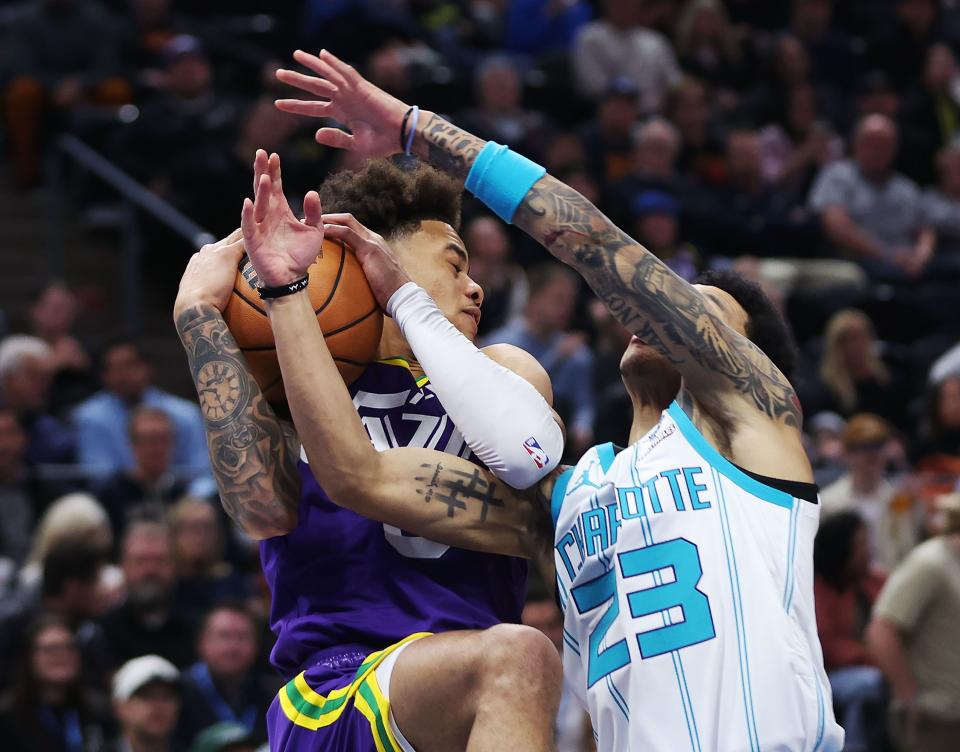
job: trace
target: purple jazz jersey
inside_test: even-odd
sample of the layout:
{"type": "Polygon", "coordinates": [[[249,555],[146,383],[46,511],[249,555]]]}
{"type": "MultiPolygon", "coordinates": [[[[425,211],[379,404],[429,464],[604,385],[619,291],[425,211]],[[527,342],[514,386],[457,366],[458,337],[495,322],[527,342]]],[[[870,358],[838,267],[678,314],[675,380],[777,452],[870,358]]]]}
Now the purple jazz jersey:
{"type": "MultiPolygon", "coordinates": [[[[287,680],[335,647],[370,652],[384,648],[414,633],[486,628],[502,622],[519,622],[525,592],[526,562],[519,559],[458,549],[409,535],[399,529],[369,520],[334,504],[317,483],[303,457],[300,463],[302,485],[298,525],[290,534],[261,542],[262,566],[272,593],[271,626],[277,638],[270,660],[287,680]]],[[[378,451],[399,446],[428,447],[463,456],[478,464],[424,378],[419,385],[403,361],[396,359],[371,365],[349,391],[369,435],[378,451]]]]}

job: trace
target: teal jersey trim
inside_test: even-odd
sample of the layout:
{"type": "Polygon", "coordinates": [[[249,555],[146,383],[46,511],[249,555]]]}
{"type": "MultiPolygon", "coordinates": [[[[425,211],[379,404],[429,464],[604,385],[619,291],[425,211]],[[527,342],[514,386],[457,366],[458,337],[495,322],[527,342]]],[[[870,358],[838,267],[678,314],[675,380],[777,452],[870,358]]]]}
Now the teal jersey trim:
{"type": "Polygon", "coordinates": [[[599,461],[605,474],[610,468],[616,455],[614,444],[611,442],[596,446],[599,461]]]}
{"type": "Polygon", "coordinates": [[[554,528],[557,527],[559,516],[569,483],[575,469],[571,467],[564,471],[556,480],[551,496],[551,514],[554,528]]]}
{"type": "Polygon", "coordinates": [[[769,503],[792,510],[794,503],[793,496],[765,484],[746,474],[718,452],[703,436],[678,404],[674,401],[667,410],[686,439],[705,460],[720,473],[747,492],[769,503]]]}

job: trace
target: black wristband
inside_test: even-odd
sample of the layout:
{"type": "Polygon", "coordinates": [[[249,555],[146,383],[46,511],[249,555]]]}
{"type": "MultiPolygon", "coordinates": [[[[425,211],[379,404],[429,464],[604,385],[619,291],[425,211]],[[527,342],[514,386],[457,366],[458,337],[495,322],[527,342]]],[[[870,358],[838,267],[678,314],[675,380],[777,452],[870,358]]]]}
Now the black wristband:
{"type": "Polygon", "coordinates": [[[403,118],[400,131],[400,148],[402,152],[406,152],[406,136],[405,132],[407,127],[410,116],[414,109],[412,105],[406,112],[403,118]]]}
{"type": "Polygon", "coordinates": [[[305,276],[293,282],[282,286],[271,287],[260,285],[256,289],[261,299],[273,299],[282,297],[296,293],[305,289],[309,283],[309,277],[305,276]]]}

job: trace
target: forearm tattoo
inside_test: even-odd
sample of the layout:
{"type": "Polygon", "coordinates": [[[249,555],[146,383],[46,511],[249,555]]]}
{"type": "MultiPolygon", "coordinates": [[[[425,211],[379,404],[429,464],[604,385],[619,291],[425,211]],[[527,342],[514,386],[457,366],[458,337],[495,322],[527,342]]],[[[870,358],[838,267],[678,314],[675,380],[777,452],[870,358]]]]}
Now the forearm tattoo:
{"type": "Polygon", "coordinates": [[[473,521],[482,525],[490,525],[488,517],[492,508],[510,510],[509,521],[505,526],[517,535],[520,547],[538,556],[553,545],[553,532],[549,509],[549,500],[544,495],[541,483],[521,493],[502,485],[487,471],[475,468],[468,472],[448,467],[441,462],[420,464],[421,473],[415,477],[416,491],[426,502],[446,505],[446,517],[453,518],[460,512],[473,516],[473,521]]]}
{"type": "Polygon", "coordinates": [[[431,114],[430,118],[420,132],[420,137],[415,139],[414,150],[416,155],[433,166],[461,180],[465,180],[475,159],[486,143],[482,140],[475,137],[435,114],[431,114]]]}
{"type": "Polygon", "coordinates": [[[693,363],[702,371],[724,379],[767,416],[791,426],[800,426],[800,413],[794,392],[788,381],[757,347],[744,337],[732,336],[721,320],[708,309],[704,298],[693,286],[672,272],[665,264],[614,225],[582,195],[548,175],[530,190],[516,213],[513,222],[545,246],[556,257],[579,271],[609,310],[624,326],[679,367],[693,363]]]}
{"type": "Polygon", "coordinates": [[[291,425],[279,420],[265,399],[243,360],[238,346],[219,311],[207,306],[193,306],[177,317],[176,326],[185,350],[198,393],[212,467],[225,511],[244,529],[267,531],[282,529],[296,510],[299,496],[298,451],[295,433],[291,425]]]}
{"type": "Polygon", "coordinates": [[[486,522],[490,507],[504,508],[504,499],[497,495],[497,483],[481,474],[479,468],[474,469],[472,473],[446,468],[441,462],[435,465],[421,464],[425,474],[416,478],[418,484],[417,493],[423,496],[426,502],[438,502],[447,506],[447,517],[454,517],[456,510],[467,510],[467,502],[479,502],[479,522],[486,522]]]}

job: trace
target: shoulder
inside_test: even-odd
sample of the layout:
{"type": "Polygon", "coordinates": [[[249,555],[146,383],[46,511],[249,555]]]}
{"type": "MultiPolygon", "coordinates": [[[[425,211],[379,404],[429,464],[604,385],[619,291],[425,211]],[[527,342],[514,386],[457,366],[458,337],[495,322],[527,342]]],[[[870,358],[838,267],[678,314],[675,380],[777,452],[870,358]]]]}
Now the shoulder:
{"type": "Polygon", "coordinates": [[[481,350],[485,355],[502,366],[517,374],[531,384],[551,405],[553,401],[552,386],[549,375],[541,365],[529,352],[512,344],[504,343],[487,345],[481,350]]]}
{"type": "Polygon", "coordinates": [[[199,408],[197,404],[159,389],[151,389],[145,397],[144,402],[168,412],[175,419],[180,418],[192,420],[200,417],[199,408]]]}
{"type": "Polygon", "coordinates": [[[943,537],[937,536],[916,546],[908,555],[897,572],[901,576],[928,578],[932,575],[938,574],[949,556],[943,537]]]}
{"type": "Polygon", "coordinates": [[[116,398],[106,392],[99,392],[85,400],[75,407],[72,415],[75,420],[94,420],[105,417],[115,406],[116,398]]]}
{"type": "Polygon", "coordinates": [[[848,476],[843,475],[822,489],[820,494],[824,513],[826,514],[846,509],[852,506],[850,499],[850,482],[848,476]]]}
{"type": "Polygon", "coordinates": [[[904,197],[913,201],[919,202],[922,195],[919,186],[910,178],[900,173],[895,173],[891,178],[891,184],[892,190],[904,197]]]}

